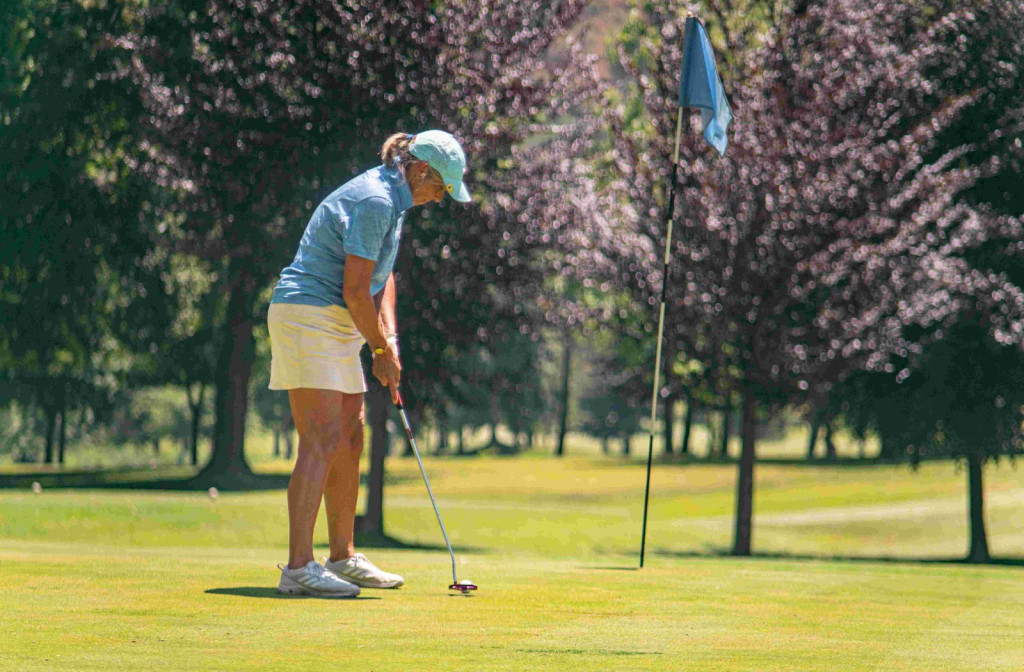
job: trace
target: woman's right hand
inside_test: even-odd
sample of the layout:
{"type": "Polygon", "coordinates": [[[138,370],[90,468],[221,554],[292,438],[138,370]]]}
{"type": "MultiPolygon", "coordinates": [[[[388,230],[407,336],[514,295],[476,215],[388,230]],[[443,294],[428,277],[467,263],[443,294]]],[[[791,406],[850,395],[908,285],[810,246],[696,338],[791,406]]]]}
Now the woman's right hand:
{"type": "Polygon", "coordinates": [[[400,382],[401,370],[401,366],[399,358],[393,346],[389,344],[383,354],[374,356],[372,370],[373,375],[384,385],[389,387],[391,392],[392,402],[397,404],[399,400],[398,393],[398,387],[400,382]]]}

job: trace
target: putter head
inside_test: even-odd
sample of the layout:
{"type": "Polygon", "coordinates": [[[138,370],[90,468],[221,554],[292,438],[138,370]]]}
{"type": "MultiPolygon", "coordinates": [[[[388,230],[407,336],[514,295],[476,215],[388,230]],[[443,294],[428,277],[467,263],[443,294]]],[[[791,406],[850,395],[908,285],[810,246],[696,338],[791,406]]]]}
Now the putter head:
{"type": "Polygon", "coordinates": [[[454,583],[449,586],[449,590],[455,590],[459,591],[463,594],[468,594],[469,591],[478,589],[478,587],[470,582],[467,581],[463,581],[458,583],[454,583]]]}

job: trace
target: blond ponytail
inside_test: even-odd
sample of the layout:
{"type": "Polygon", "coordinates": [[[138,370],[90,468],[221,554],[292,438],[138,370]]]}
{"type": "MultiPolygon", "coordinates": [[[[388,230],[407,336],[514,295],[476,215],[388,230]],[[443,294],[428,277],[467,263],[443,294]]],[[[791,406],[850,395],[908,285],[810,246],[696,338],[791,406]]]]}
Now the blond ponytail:
{"type": "Polygon", "coordinates": [[[410,147],[414,136],[403,132],[393,134],[386,139],[381,149],[381,158],[385,166],[391,167],[395,167],[399,164],[408,165],[411,161],[415,160],[410,151],[410,147]]]}

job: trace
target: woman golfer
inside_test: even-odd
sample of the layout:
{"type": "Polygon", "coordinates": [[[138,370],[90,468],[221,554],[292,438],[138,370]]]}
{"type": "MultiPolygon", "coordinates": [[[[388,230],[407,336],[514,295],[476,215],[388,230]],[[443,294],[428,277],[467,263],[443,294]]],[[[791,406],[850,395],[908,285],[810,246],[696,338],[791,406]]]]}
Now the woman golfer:
{"type": "Polygon", "coordinates": [[[302,237],[293,263],[283,270],[272,296],[268,319],[272,353],[270,389],[287,390],[299,438],[298,457],[288,486],[289,562],[282,569],[278,592],[326,597],[354,597],[362,587],[393,588],[402,585],[403,577],[382,571],[353,548],[354,521],[359,482],[359,461],[363,446],[365,380],[358,355],[365,341],[373,351],[373,377],[390,388],[393,402],[397,400],[401,366],[397,349],[396,292],[392,270],[400,241],[405,213],[413,206],[442,201],[445,191],[460,203],[472,200],[462,181],[466,155],[453,136],[437,129],[413,135],[401,133],[388,137],[381,150],[382,165],[357,176],[334,191],[316,208],[302,237]],[[312,540],[321,497],[326,505],[330,555],[323,566],[314,560],[312,540]]]}

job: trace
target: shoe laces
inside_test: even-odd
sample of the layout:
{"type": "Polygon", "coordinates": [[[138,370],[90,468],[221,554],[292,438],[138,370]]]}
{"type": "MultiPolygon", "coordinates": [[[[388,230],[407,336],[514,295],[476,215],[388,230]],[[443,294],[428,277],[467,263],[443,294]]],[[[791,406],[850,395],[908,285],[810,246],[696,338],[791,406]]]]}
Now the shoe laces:
{"type": "Polygon", "coordinates": [[[352,556],[351,560],[353,560],[356,565],[366,566],[373,567],[373,565],[363,553],[357,553],[352,556]]]}
{"type": "Polygon", "coordinates": [[[317,581],[323,584],[329,584],[341,582],[345,581],[335,573],[329,570],[319,563],[316,563],[316,566],[310,569],[309,573],[315,577],[317,581]]]}

